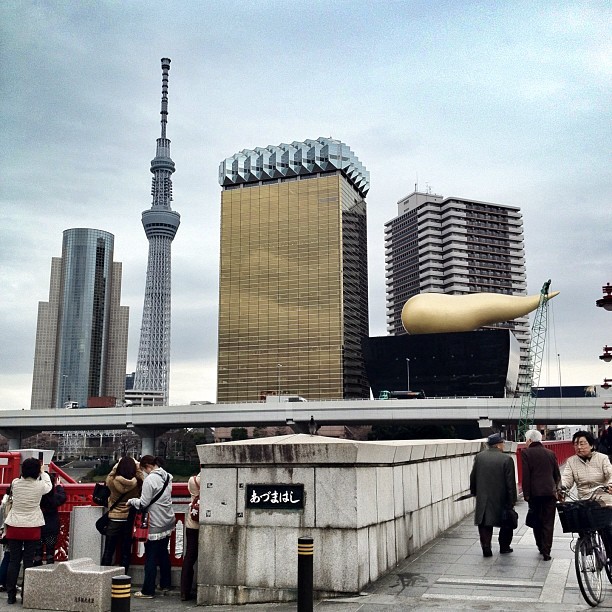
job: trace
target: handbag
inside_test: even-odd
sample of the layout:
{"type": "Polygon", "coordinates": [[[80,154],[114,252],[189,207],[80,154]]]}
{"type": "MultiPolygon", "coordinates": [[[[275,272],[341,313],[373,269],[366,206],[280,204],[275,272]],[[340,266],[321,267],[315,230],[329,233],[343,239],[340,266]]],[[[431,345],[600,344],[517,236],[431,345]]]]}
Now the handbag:
{"type": "Polygon", "coordinates": [[[508,528],[513,530],[518,528],[518,513],[511,507],[504,509],[502,513],[501,527],[508,528]]]}
{"type": "Polygon", "coordinates": [[[533,529],[537,527],[539,523],[537,514],[534,509],[530,508],[529,507],[526,517],[525,522],[526,526],[527,526],[533,529]]]}
{"type": "Polygon", "coordinates": [[[102,535],[106,535],[106,534],[110,521],[109,512],[104,512],[95,523],[96,530],[102,535]]]}
{"type": "Polygon", "coordinates": [[[102,535],[106,535],[107,530],[110,523],[110,518],[109,514],[118,504],[125,496],[128,493],[124,493],[116,500],[108,510],[108,511],[103,513],[96,522],[95,526],[98,532],[102,535]]]}
{"type": "Polygon", "coordinates": [[[2,523],[5,521],[13,506],[13,501],[12,492],[8,491],[6,495],[8,496],[2,505],[1,509],[1,513],[2,523]]]}
{"type": "Polygon", "coordinates": [[[148,539],[149,531],[149,513],[145,511],[144,513],[139,511],[136,516],[134,521],[133,532],[133,538],[139,541],[145,541],[148,539]]]}
{"type": "Polygon", "coordinates": [[[95,504],[101,506],[107,506],[111,493],[110,488],[104,483],[96,483],[92,495],[92,499],[95,504]]]}
{"type": "Polygon", "coordinates": [[[134,539],[141,541],[145,541],[148,539],[149,531],[149,517],[148,508],[155,503],[159,499],[169,483],[170,476],[168,475],[160,491],[156,494],[148,505],[138,510],[134,522],[132,535],[134,539]]]}
{"type": "Polygon", "coordinates": [[[199,496],[195,500],[193,498],[188,507],[189,515],[194,522],[199,522],[200,499],[199,496]]]}

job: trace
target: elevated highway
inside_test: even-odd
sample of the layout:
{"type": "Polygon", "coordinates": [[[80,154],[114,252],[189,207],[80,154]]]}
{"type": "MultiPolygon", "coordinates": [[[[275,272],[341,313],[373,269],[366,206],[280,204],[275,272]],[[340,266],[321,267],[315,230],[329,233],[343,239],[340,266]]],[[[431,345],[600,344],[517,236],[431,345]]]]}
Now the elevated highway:
{"type": "MultiPolygon", "coordinates": [[[[131,429],[143,438],[143,451],[152,452],[155,437],[171,429],[187,427],[248,426],[268,426],[289,425],[300,431],[306,431],[311,415],[319,425],[435,423],[470,423],[517,424],[520,414],[520,402],[515,399],[485,398],[468,397],[443,399],[341,400],[298,402],[257,402],[172,406],[134,406],[110,408],[21,410],[0,411],[0,434],[9,439],[9,450],[20,448],[22,439],[43,431],[96,430],[131,429]]],[[[601,409],[607,397],[553,398],[538,399],[534,421],[539,424],[600,424],[608,413],[601,409]]]]}

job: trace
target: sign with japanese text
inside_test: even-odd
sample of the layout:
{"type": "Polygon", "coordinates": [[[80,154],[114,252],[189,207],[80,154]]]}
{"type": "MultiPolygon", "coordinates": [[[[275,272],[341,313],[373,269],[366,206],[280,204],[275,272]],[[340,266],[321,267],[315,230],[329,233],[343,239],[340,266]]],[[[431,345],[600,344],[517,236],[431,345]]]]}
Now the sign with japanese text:
{"type": "Polygon", "coordinates": [[[247,484],[246,489],[246,508],[253,509],[271,509],[278,510],[301,509],[304,507],[304,484],[289,485],[277,484],[247,484]]]}

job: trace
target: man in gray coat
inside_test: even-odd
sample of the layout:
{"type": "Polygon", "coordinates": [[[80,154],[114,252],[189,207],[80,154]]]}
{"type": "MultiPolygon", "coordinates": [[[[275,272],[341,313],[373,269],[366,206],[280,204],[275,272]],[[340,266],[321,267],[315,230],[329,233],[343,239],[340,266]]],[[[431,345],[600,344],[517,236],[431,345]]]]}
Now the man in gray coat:
{"type": "Polygon", "coordinates": [[[511,545],[513,534],[513,529],[506,527],[502,527],[502,516],[505,509],[513,507],[517,500],[517,491],[514,462],[510,456],[503,453],[504,441],[498,432],[488,437],[487,442],[488,448],[482,451],[476,455],[470,477],[470,492],[476,496],[476,504],[474,524],[478,526],[481,545],[484,557],[492,557],[491,545],[493,532],[493,527],[499,527],[499,542],[501,554],[512,553],[511,545]]]}

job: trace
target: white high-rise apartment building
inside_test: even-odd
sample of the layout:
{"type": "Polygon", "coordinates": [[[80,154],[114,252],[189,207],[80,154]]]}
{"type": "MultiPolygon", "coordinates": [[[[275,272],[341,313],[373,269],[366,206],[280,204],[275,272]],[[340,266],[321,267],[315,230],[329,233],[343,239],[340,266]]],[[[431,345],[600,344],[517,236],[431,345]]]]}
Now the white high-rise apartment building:
{"type": "MultiPolygon", "coordinates": [[[[526,295],[526,280],[522,215],[518,207],[453,197],[449,197],[416,191],[398,201],[398,216],[385,224],[386,293],[387,331],[391,336],[405,333],[401,320],[401,312],[406,300],[419,293],[432,292],[458,295],[467,293],[488,292],[516,295],[526,295]]],[[[526,371],[530,337],[528,317],[518,319],[494,326],[512,329],[519,343],[521,352],[521,374],[526,371]]]]}

